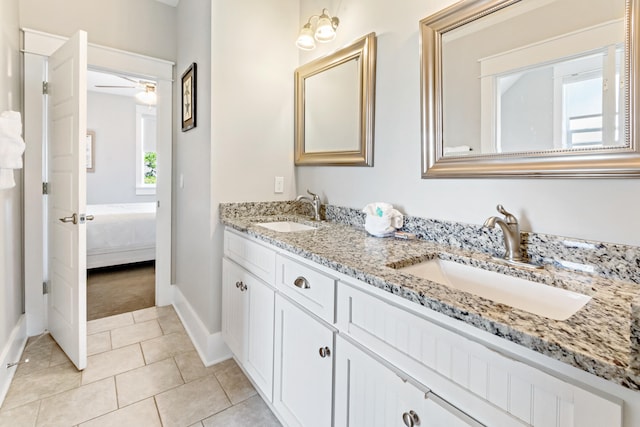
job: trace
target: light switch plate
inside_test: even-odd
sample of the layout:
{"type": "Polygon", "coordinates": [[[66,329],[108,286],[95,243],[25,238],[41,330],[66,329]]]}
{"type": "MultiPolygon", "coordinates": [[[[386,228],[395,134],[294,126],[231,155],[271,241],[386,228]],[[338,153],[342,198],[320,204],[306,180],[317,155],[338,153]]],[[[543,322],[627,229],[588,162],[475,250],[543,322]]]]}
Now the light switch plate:
{"type": "Polygon", "coordinates": [[[274,180],[274,193],[283,193],[284,191],[284,177],[280,176],[276,176],[274,180]]]}

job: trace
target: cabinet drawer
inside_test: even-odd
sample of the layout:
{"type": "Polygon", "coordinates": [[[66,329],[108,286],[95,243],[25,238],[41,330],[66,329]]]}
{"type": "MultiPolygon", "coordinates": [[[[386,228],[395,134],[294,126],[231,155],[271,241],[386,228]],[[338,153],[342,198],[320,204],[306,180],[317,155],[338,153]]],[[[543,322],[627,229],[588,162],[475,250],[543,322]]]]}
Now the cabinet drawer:
{"type": "Polygon", "coordinates": [[[500,354],[479,343],[433,323],[427,319],[346,284],[342,284],[338,289],[337,308],[337,323],[341,334],[345,334],[407,373],[436,390],[444,390],[450,394],[443,396],[459,405],[464,403],[454,401],[461,395],[460,390],[471,393],[475,398],[466,402],[467,407],[475,405],[480,421],[492,426],[494,417],[483,409],[483,401],[489,403],[528,425],[544,427],[593,426],[621,426],[621,403],[607,399],[564,381],[533,367],[500,354]]]}
{"type": "MultiPolygon", "coordinates": [[[[336,342],[335,426],[355,427],[382,427],[408,425],[422,425],[430,427],[483,427],[483,425],[456,407],[438,396],[427,387],[388,366],[338,335],[336,342]]],[[[502,418],[499,423],[493,424],[503,427],[515,425],[502,418]]]]}
{"type": "Polygon", "coordinates": [[[228,230],[225,230],[224,255],[269,284],[273,285],[275,278],[275,251],[250,239],[236,234],[228,230]]]}
{"type": "Polygon", "coordinates": [[[276,287],[283,293],[322,319],[330,323],[334,323],[335,295],[336,280],[308,266],[281,255],[277,255],[276,262],[277,266],[276,283],[276,287]]]}

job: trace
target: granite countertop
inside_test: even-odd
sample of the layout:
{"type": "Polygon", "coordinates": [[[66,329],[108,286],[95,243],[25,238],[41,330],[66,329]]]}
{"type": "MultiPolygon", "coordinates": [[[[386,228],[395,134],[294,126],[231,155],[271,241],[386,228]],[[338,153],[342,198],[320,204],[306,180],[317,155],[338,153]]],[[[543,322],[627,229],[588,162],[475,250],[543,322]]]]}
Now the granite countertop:
{"type": "Polygon", "coordinates": [[[237,217],[222,215],[222,222],[226,225],[282,249],[476,327],[633,390],[640,390],[640,286],[635,283],[582,273],[570,272],[546,264],[543,270],[532,271],[510,267],[494,262],[488,254],[469,251],[427,241],[371,237],[361,228],[336,222],[315,223],[316,229],[311,231],[284,233],[273,231],[254,224],[261,222],[288,220],[312,224],[307,217],[293,214],[237,217]],[[397,268],[434,257],[439,257],[587,294],[593,298],[581,309],[566,321],[553,320],[504,305],[401,272],[397,268]]]}

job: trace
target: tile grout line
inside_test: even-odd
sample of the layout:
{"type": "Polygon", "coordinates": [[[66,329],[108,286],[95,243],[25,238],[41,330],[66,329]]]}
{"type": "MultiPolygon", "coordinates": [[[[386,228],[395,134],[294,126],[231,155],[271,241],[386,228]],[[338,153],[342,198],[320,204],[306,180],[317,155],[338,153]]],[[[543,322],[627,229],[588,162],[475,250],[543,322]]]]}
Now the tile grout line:
{"type": "Polygon", "coordinates": [[[154,403],[154,405],[156,409],[156,413],[158,414],[158,418],[160,421],[160,423],[161,427],[164,426],[160,412],[158,406],[157,400],[156,398],[157,394],[153,396],[152,396],[154,403]]]}

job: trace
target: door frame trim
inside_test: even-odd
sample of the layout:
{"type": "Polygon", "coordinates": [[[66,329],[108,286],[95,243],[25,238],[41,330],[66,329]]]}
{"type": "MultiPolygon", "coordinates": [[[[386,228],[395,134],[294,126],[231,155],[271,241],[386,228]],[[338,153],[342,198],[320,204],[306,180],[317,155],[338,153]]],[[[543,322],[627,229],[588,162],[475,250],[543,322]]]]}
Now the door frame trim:
{"type": "MultiPolygon", "coordinates": [[[[27,332],[29,336],[41,333],[47,328],[46,297],[42,293],[42,282],[48,279],[46,260],[47,247],[45,205],[41,190],[41,183],[46,177],[44,157],[46,151],[45,134],[46,112],[41,90],[41,83],[46,75],[47,57],[69,38],[34,30],[21,28],[21,40],[23,59],[24,117],[25,121],[24,136],[28,143],[25,153],[24,184],[24,223],[25,231],[24,254],[25,276],[25,312],[27,320],[27,332]]],[[[173,292],[171,284],[171,211],[172,189],[172,94],[174,62],[89,43],[88,48],[88,66],[93,69],[124,73],[157,80],[157,98],[170,100],[158,104],[157,115],[158,182],[156,188],[156,198],[160,204],[156,214],[156,305],[161,306],[173,303],[173,292]]]]}

